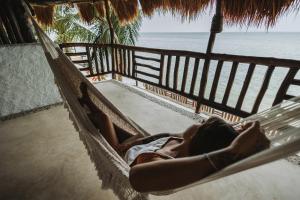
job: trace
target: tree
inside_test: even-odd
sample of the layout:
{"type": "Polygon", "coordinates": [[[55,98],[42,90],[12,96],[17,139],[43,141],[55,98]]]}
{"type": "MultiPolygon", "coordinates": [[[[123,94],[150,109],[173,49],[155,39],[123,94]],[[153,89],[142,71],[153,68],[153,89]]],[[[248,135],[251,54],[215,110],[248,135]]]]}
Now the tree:
{"type": "Polygon", "coordinates": [[[78,14],[75,9],[67,6],[59,6],[55,8],[54,18],[54,22],[52,26],[48,27],[44,27],[44,28],[48,33],[56,35],[55,36],[55,42],[59,43],[78,42],[90,42],[94,40],[94,39],[97,35],[91,30],[82,23],[81,24],[80,18],[78,14]]]}
{"type": "MultiPolygon", "coordinates": [[[[59,43],[76,42],[82,42],[105,43],[110,43],[110,36],[109,27],[105,17],[96,16],[91,25],[87,25],[82,22],[79,15],[77,10],[68,6],[57,6],[55,11],[54,22],[51,27],[44,27],[48,33],[54,34],[56,37],[55,42],[59,43]]],[[[114,30],[114,36],[116,43],[124,44],[129,45],[135,45],[138,36],[138,32],[140,28],[142,19],[140,13],[135,21],[125,25],[121,25],[116,15],[111,11],[111,20],[114,30]]]]}
{"type": "MultiPolygon", "coordinates": [[[[128,45],[135,45],[135,43],[138,37],[141,24],[142,20],[141,14],[138,15],[135,21],[125,25],[121,25],[116,15],[114,15],[112,11],[110,17],[114,31],[114,38],[116,43],[128,45]]],[[[110,35],[109,26],[107,21],[106,18],[102,18],[98,17],[93,27],[92,28],[94,32],[95,32],[97,36],[94,41],[96,43],[110,43],[110,35]]]]}

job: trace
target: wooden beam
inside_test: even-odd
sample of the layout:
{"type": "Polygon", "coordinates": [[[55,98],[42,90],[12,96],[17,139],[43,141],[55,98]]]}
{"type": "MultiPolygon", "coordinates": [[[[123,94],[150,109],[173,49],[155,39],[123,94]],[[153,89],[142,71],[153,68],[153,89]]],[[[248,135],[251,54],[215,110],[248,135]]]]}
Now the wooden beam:
{"type": "Polygon", "coordinates": [[[92,0],[94,1],[88,0],[28,0],[28,2],[32,5],[56,5],[61,4],[78,3],[88,3],[100,1],[104,1],[102,0],[92,0]]]}
{"type": "Polygon", "coordinates": [[[20,29],[24,42],[29,43],[37,42],[36,38],[35,40],[34,32],[32,24],[30,20],[30,8],[28,8],[28,5],[23,1],[25,0],[14,0],[15,3],[13,9],[15,12],[16,19],[18,23],[20,29]]]}
{"type": "Polygon", "coordinates": [[[216,7],[216,11],[214,16],[212,20],[211,26],[210,35],[207,48],[206,53],[211,53],[213,48],[216,36],[216,34],[222,32],[223,21],[222,8],[222,0],[217,0],[216,7]]]}
{"type": "Polygon", "coordinates": [[[161,54],[160,61],[160,70],[159,77],[160,75],[159,80],[159,85],[163,85],[163,81],[164,67],[164,63],[165,55],[163,54],[161,54]]]}
{"type": "MultiPolygon", "coordinates": [[[[109,26],[110,36],[110,45],[113,45],[114,43],[114,30],[111,22],[110,15],[110,10],[108,0],[106,0],[104,1],[105,5],[105,13],[107,22],[109,26]]],[[[112,67],[112,72],[113,70],[112,77],[114,79],[116,79],[115,73],[114,73],[117,66],[115,66],[115,63],[114,48],[111,49],[112,67]]]]}
{"type": "Polygon", "coordinates": [[[17,23],[16,15],[14,10],[15,5],[12,5],[17,1],[13,0],[15,1],[4,1],[3,5],[5,9],[5,12],[8,18],[9,22],[10,23],[16,39],[16,43],[24,43],[24,40],[20,29],[18,21],[17,23]]]}
{"type": "Polygon", "coordinates": [[[0,15],[2,20],[7,33],[9,39],[11,44],[13,44],[17,43],[17,38],[16,40],[15,34],[10,23],[9,18],[8,20],[6,9],[5,10],[4,6],[0,6],[0,15]]]}
{"type": "Polygon", "coordinates": [[[3,22],[1,16],[0,18],[0,37],[3,45],[4,44],[9,44],[11,43],[9,39],[8,35],[3,22]]]}
{"type": "MultiPolygon", "coordinates": [[[[222,32],[223,19],[222,12],[222,8],[221,10],[222,4],[222,0],[217,0],[216,7],[216,11],[214,17],[213,17],[211,26],[210,35],[207,47],[206,54],[206,55],[210,55],[212,51],[214,44],[216,36],[216,34],[222,32]]],[[[206,57],[205,61],[202,74],[202,78],[199,92],[197,104],[195,112],[198,113],[199,113],[201,104],[201,98],[202,100],[205,92],[207,82],[207,78],[211,59],[207,58],[206,57]]]]}

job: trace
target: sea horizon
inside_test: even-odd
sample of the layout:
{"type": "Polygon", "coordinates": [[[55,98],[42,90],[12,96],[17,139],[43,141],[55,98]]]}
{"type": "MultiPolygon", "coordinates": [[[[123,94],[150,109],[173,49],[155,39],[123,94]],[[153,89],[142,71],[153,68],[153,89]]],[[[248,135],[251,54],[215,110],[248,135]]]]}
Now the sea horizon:
{"type": "MultiPolygon", "coordinates": [[[[240,55],[252,56],[271,57],[300,60],[300,32],[222,32],[216,36],[215,44],[213,50],[216,53],[222,53],[240,55]]],[[[141,32],[136,43],[136,46],[150,47],[155,48],[169,49],[186,50],[200,52],[205,52],[209,37],[209,32],[141,32]]]]}
{"type": "MultiPolygon", "coordinates": [[[[234,32],[224,32],[217,35],[214,47],[212,52],[219,53],[250,56],[267,57],[272,57],[284,59],[291,59],[300,60],[300,34],[296,32],[234,32]]],[[[185,50],[205,53],[209,36],[209,32],[145,32],[141,33],[136,44],[137,46],[166,49],[185,50]]],[[[256,97],[259,87],[259,85],[262,81],[267,68],[263,66],[258,65],[255,70],[253,79],[250,83],[249,90],[246,94],[245,101],[242,107],[243,110],[250,111],[256,97]]],[[[260,108],[261,111],[271,106],[279,86],[288,70],[279,66],[274,72],[270,84],[271,87],[268,90],[260,108]]],[[[239,67],[236,78],[229,100],[229,106],[233,106],[236,104],[247,70],[249,64],[242,63],[238,64],[245,67],[239,67]]],[[[225,75],[220,78],[219,86],[216,95],[216,100],[217,102],[221,101],[227,82],[232,63],[228,62],[224,62],[222,72],[225,75]]],[[[217,63],[212,60],[208,76],[208,87],[211,87],[217,63]]],[[[295,87],[290,90],[290,94],[300,95],[299,92],[299,87],[295,87]]],[[[183,67],[180,67],[179,72],[179,77],[181,77],[183,73],[183,67]]],[[[191,61],[189,67],[190,73],[193,69],[193,61],[191,61]]],[[[172,58],[171,71],[174,71],[174,58],[172,58]]],[[[187,79],[191,80],[191,75],[189,72],[187,79]]],[[[207,91],[204,97],[208,97],[209,93],[207,91]]],[[[298,73],[297,78],[300,78],[300,73],[298,73]]],[[[196,85],[196,90],[198,90],[199,85],[196,85]]],[[[183,60],[180,65],[184,65],[183,60]]],[[[191,87],[188,83],[187,88],[191,87]]],[[[172,84],[172,76],[170,81],[172,84]]],[[[200,68],[203,64],[202,62],[200,68]]]]}
{"type": "MultiPolygon", "coordinates": [[[[300,33],[300,31],[224,31],[222,32],[217,34],[230,33],[300,33]]],[[[197,32],[191,31],[172,31],[168,32],[162,31],[163,32],[153,31],[154,32],[150,31],[144,31],[142,32],[138,32],[141,33],[211,33],[208,31],[195,31],[197,32]]]]}

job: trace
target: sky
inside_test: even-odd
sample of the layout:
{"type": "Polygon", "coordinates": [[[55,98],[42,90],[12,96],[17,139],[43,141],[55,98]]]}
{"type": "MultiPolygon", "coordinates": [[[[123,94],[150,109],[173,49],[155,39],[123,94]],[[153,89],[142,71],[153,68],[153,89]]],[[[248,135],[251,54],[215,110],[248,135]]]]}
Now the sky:
{"type": "MultiPolygon", "coordinates": [[[[209,32],[210,28],[211,18],[212,20],[212,14],[210,13],[203,14],[193,21],[189,22],[188,21],[182,22],[181,21],[180,17],[174,17],[170,14],[161,15],[156,13],[151,19],[147,18],[148,17],[143,18],[142,26],[140,31],[143,32],[209,32]]],[[[252,32],[300,32],[300,14],[293,13],[283,16],[279,19],[274,27],[270,27],[268,30],[264,27],[257,28],[253,26],[251,27],[240,27],[240,25],[229,26],[224,23],[223,31],[226,32],[247,32],[245,31],[252,32]]]]}

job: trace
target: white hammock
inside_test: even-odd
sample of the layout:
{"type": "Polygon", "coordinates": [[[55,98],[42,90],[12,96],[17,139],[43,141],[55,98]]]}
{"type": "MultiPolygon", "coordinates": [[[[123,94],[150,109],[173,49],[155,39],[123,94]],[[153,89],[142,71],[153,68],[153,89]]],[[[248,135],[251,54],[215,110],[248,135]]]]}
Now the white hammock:
{"type": "MultiPolygon", "coordinates": [[[[94,163],[99,177],[102,181],[102,188],[111,188],[114,192],[121,200],[126,199],[132,200],[143,199],[147,199],[148,195],[137,192],[131,187],[128,177],[130,168],[118,154],[106,141],[89,119],[85,111],[77,100],[81,95],[79,87],[83,81],[88,87],[88,94],[95,105],[109,116],[110,116],[113,123],[124,129],[136,134],[148,135],[146,132],[124,115],[99,92],[81,73],[61,50],[58,46],[54,44],[40,28],[33,19],[33,23],[43,48],[48,61],[54,74],[56,82],[69,113],[74,125],[79,133],[81,139],[85,145],[91,159],[94,163]]],[[[238,162],[214,174],[195,183],[171,191],[157,192],[151,192],[151,194],[158,195],[164,195],[173,193],[189,187],[217,179],[248,169],[279,159],[286,157],[300,150],[300,97],[296,97],[261,113],[252,116],[244,120],[256,119],[260,121],[262,126],[266,131],[267,136],[271,141],[271,147],[266,150],[238,162]]]]}

